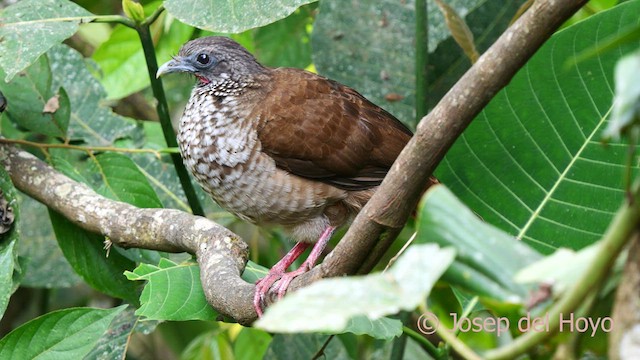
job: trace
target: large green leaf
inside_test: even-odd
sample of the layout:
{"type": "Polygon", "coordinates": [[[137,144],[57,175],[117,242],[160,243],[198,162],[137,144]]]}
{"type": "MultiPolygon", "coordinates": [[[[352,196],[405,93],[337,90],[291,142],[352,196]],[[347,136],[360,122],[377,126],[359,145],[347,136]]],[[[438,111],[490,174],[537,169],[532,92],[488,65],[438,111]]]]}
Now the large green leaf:
{"type": "MultiPolygon", "coordinates": [[[[69,99],[63,88],[51,89],[52,76],[49,66],[49,62],[46,56],[42,56],[25,70],[20,72],[18,76],[8,83],[0,82],[0,88],[11,105],[7,109],[7,116],[16,124],[29,130],[42,134],[59,137],[65,137],[69,121],[70,113],[69,99]]],[[[5,74],[0,68],[0,78],[5,74]]]]}
{"type": "Polygon", "coordinates": [[[67,0],[23,0],[0,11],[0,61],[0,65],[5,71],[4,81],[8,81],[32,63],[41,55],[58,43],[74,34],[82,21],[86,22],[93,19],[93,15],[81,7],[67,0]]]}
{"type": "MultiPolygon", "coordinates": [[[[408,124],[413,124],[415,115],[415,5],[413,0],[403,1],[386,0],[376,2],[359,0],[353,1],[335,1],[321,1],[312,36],[313,60],[320,73],[352,87],[408,124]]],[[[449,33],[442,15],[433,1],[429,1],[428,26],[429,35],[428,76],[429,105],[433,106],[471,64],[449,33]]],[[[467,22],[476,40],[476,47],[483,51],[502,33],[520,4],[515,1],[506,2],[499,0],[459,0],[447,1],[467,22]]]]}
{"type": "Polygon", "coordinates": [[[498,94],[458,140],[439,167],[436,175],[446,184],[469,206],[486,221],[492,223],[543,252],[548,253],[559,247],[578,249],[587,246],[600,238],[624,198],[623,180],[626,145],[617,143],[604,147],[599,141],[613,104],[613,68],[621,53],[635,46],[628,45],[615,51],[606,52],[567,68],[565,64],[577,54],[639,22],[640,1],[630,1],[574,25],[553,36],[514,78],[508,86],[498,94]]]}
{"type": "Polygon", "coordinates": [[[402,310],[413,310],[424,301],[433,286],[453,260],[455,252],[451,249],[442,249],[433,244],[411,246],[386,273],[374,274],[358,277],[325,279],[286,296],[285,298],[268,307],[263,317],[256,322],[254,326],[273,332],[331,332],[338,333],[347,332],[366,333],[377,338],[389,338],[401,334],[401,321],[380,318],[386,315],[394,314],[402,310]],[[363,323],[364,317],[372,324],[363,323]]]}
{"type": "Polygon", "coordinates": [[[52,77],[52,87],[56,89],[62,87],[66,90],[71,106],[71,114],[68,132],[68,137],[73,140],[80,140],[90,145],[99,146],[111,146],[117,139],[135,137],[140,136],[141,129],[137,127],[134,121],[115,114],[104,102],[106,95],[104,90],[88,70],[85,60],[80,53],[64,45],[57,45],[47,53],[50,62],[52,77]]]}
{"type": "Polygon", "coordinates": [[[113,318],[127,307],[122,306],[117,308],[108,309],[75,308],[52,312],[30,321],[17,328],[0,340],[0,359],[80,359],[89,352],[107,329],[113,318]]]}
{"type": "Polygon", "coordinates": [[[200,270],[196,263],[177,264],[167,259],[161,259],[158,265],[141,264],[132,272],[126,272],[125,274],[129,280],[148,281],[140,297],[141,307],[136,311],[136,315],[143,316],[148,319],[185,321],[183,320],[215,320],[216,313],[207,302],[200,281],[200,270]]]}
{"type": "Polygon", "coordinates": [[[429,189],[420,204],[417,222],[417,242],[433,242],[445,247],[452,247],[456,249],[456,260],[443,277],[449,283],[471,291],[474,293],[505,302],[516,303],[524,303],[528,290],[513,280],[513,275],[525,266],[541,258],[541,256],[527,245],[478,218],[444,186],[438,185],[429,189]],[[496,249],[500,249],[500,254],[496,255],[496,249]]]}
{"type": "Polygon", "coordinates": [[[134,304],[138,302],[138,290],[136,284],[128,281],[123,274],[125,270],[134,268],[136,264],[116,251],[110,251],[107,258],[107,252],[104,248],[104,237],[81,229],[61,215],[53,211],[49,211],[51,221],[59,245],[65,257],[76,272],[92,287],[99,291],[114,297],[124,299],[134,304]]]}
{"type": "Polygon", "coordinates": [[[184,23],[210,31],[229,33],[238,33],[253,28],[269,24],[287,16],[301,6],[316,0],[165,0],[164,5],[170,13],[184,23]]]}
{"type": "Polygon", "coordinates": [[[98,192],[110,198],[128,203],[141,208],[162,208],[163,206],[155,192],[148,182],[146,177],[141,173],[135,163],[127,156],[117,153],[104,153],[95,157],[96,161],[93,163],[96,173],[101,174],[102,182],[98,192]]]}

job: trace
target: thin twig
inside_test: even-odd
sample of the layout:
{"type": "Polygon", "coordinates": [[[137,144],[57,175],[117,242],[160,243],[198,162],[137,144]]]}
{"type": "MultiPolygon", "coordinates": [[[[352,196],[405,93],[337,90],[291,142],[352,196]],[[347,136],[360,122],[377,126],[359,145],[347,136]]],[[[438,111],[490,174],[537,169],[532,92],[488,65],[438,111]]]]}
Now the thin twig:
{"type": "Polygon", "coordinates": [[[47,149],[55,148],[79,151],[83,151],[87,153],[104,152],[136,153],[150,153],[154,155],[158,158],[161,158],[161,154],[166,153],[177,153],[177,148],[167,148],[158,150],[154,149],[144,148],[139,149],[131,148],[105,147],[81,146],[66,144],[57,144],[41,143],[18,139],[12,139],[0,138],[0,143],[9,144],[15,144],[35,147],[39,149],[44,153],[48,153],[47,149]]]}
{"type": "Polygon", "coordinates": [[[324,343],[323,345],[316,353],[312,358],[312,360],[316,360],[323,356],[327,357],[326,356],[326,354],[324,352],[332,339],[333,339],[335,335],[330,335],[324,343]]]}
{"type": "Polygon", "coordinates": [[[392,264],[396,262],[400,255],[404,253],[408,247],[415,239],[417,235],[417,231],[416,233],[415,231],[409,239],[398,252],[397,254],[396,254],[391,258],[383,271],[383,273],[387,271],[392,264]]]}

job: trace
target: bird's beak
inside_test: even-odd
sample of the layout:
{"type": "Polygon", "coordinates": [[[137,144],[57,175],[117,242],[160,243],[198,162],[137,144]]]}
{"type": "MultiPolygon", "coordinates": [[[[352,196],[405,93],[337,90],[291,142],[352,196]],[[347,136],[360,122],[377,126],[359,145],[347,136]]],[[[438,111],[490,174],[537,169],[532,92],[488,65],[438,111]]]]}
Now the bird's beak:
{"type": "Polygon", "coordinates": [[[156,74],[156,79],[163,75],[170,73],[179,72],[188,72],[193,73],[197,70],[191,65],[189,63],[186,58],[181,57],[177,56],[160,66],[156,74]]]}

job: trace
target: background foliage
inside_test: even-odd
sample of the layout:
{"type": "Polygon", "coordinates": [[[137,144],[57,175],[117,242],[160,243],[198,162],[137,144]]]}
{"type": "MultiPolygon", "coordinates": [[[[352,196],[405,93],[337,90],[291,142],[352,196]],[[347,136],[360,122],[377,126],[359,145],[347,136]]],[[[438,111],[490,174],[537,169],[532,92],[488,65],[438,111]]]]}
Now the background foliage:
{"type": "MultiPolygon", "coordinates": [[[[4,170],[0,168],[0,186],[17,215],[12,231],[0,237],[0,358],[47,356],[52,349],[69,358],[159,358],[221,358],[225,359],[310,358],[322,351],[327,358],[447,358],[451,349],[417,333],[417,316],[429,309],[451,328],[451,313],[478,317],[505,316],[516,320],[525,313],[528,294],[547,274],[530,274],[537,261],[548,261],[557,271],[555,281],[572,284],[594,255],[590,247],[601,238],[625,196],[626,144],[612,140],[605,148],[599,141],[611,113],[615,95],[614,68],[620,57],[638,47],[631,42],[573,64],[573,58],[639,25],[640,1],[594,1],[558,32],[496,97],[459,139],[435,173],[447,187],[427,193],[418,215],[377,270],[383,270],[394,254],[402,254],[386,273],[316,283],[273,306],[255,329],[215,320],[217,315],[204,301],[196,264],[187,255],[112,248],[107,259],[101,237],[83,230],[14,189],[4,170]],[[562,249],[563,261],[544,256],[564,248],[585,251],[578,254],[562,249]],[[283,321],[295,308],[304,312],[293,321],[283,321]],[[354,306],[344,306],[345,298],[329,294],[351,294],[354,306]],[[417,234],[408,250],[400,249],[416,230],[417,234]],[[64,331],[60,338],[40,335],[64,331]]],[[[168,207],[191,211],[167,149],[147,71],[147,58],[132,20],[115,14],[123,14],[120,1],[23,0],[0,9],[0,89],[10,103],[0,119],[1,136],[14,141],[30,141],[28,149],[71,178],[86,183],[102,195],[142,207],[168,207]]],[[[417,123],[416,94],[419,87],[426,89],[428,107],[432,107],[472,64],[450,33],[445,18],[434,2],[427,2],[428,39],[416,30],[416,13],[423,1],[293,1],[168,0],[141,2],[142,9],[129,4],[128,16],[138,11],[153,20],[148,26],[159,64],[169,59],[188,39],[211,34],[230,34],[267,65],[306,68],[353,87],[412,127],[417,123]],[[427,74],[418,71],[416,43],[427,43],[427,74]]],[[[272,265],[291,245],[280,232],[263,230],[237,221],[197,189],[208,217],[232,229],[251,244],[251,260],[243,277],[252,282],[266,272],[261,265],[272,265]]],[[[504,31],[525,1],[458,0],[447,2],[468,26],[477,50],[483,52],[504,31]]],[[[178,119],[194,80],[177,76],[163,80],[173,120],[178,119]]],[[[512,341],[515,331],[502,337],[486,332],[463,332],[457,335],[477,352],[512,341]]],[[[606,354],[603,331],[581,344],[578,353],[606,354]]],[[[591,314],[610,314],[612,285],[596,295],[601,300],[591,314]]],[[[538,356],[549,357],[556,344],[540,347],[538,356]]],[[[549,300],[533,310],[543,314],[549,300]]]]}

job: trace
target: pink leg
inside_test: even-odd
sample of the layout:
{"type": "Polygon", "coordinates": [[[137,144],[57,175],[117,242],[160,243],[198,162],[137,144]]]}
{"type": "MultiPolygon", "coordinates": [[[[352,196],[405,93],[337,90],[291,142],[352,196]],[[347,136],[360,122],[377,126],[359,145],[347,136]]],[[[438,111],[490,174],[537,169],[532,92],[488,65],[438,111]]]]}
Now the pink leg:
{"type": "Polygon", "coordinates": [[[280,260],[280,261],[271,268],[266,276],[256,282],[256,291],[255,289],[253,304],[258,316],[262,316],[262,310],[261,303],[267,293],[274,282],[281,278],[289,266],[312,244],[299,242],[280,260]]]}
{"type": "Polygon", "coordinates": [[[319,239],[312,249],[311,253],[301,266],[297,269],[291,272],[283,274],[276,287],[279,299],[284,296],[291,281],[296,277],[308,271],[315,266],[318,259],[324,250],[333,233],[336,228],[329,225],[324,231],[319,239]]]}

